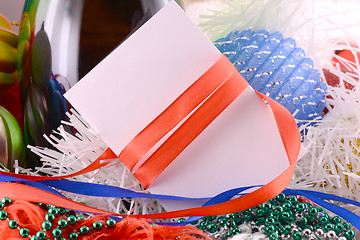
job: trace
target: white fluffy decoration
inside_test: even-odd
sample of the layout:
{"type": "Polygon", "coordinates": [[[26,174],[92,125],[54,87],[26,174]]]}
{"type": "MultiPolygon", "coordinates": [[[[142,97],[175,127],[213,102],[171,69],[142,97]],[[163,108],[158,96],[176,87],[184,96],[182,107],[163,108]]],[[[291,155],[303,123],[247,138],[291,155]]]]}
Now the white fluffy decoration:
{"type": "MultiPolygon", "coordinates": [[[[339,78],[340,82],[339,87],[333,87],[329,86],[328,95],[332,97],[327,100],[327,108],[329,111],[322,120],[315,127],[309,127],[303,143],[308,150],[308,152],[298,163],[290,186],[296,188],[310,189],[342,196],[360,201],[360,86],[359,79],[360,67],[358,62],[355,64],[350,64],[344,59],[340,59],[350,69],[341,71],[339,65],[330,69],[330,72],[339,78]],[[355,87],[351,90],[345,89],[344,80],[355,87]]],[[[360,215],[360,209],[357,208],[353,210],[360,215]]]]}
{"type": "MultiPolygon", "coordinates": [[[[18,168],[17,171],[33,175],[37,175],[44,173],[54,176],[65,175],[73,173],[83,169],[87,166],[103,153],[106,148],[106,144],[95,133],[91,128],[79,114],[72,110],[72,114],[67,114],[69,118],[69,122],[65,122],[50,136],[45,138],[57,149],[54,150],[46,148],[30,146],[30,149],[36,154],[40,156],[43,162],[43,166],[34,171],[27,169],[18,168]],[[78,130],[75,135],[69,133],[64,129],[64,125],[68,125],[78,130]]],[[[78,202],[83,202],[88,205],[101,209],[117,213],[128,214],[143,214],[160,212],[164,211],[156,201],[151,199],[128,199],[91,197],[69,193],[63,193],[68,197],[78,202]],[[128,206],[124,206],[126,201],[128,206]]],[[[140,192],[145,192],[140,183],[123,164],[118,158],[101,169],[82,175],[71,178],[76,181],[85,182],[96,183],[120,187],[140,192]]]]}

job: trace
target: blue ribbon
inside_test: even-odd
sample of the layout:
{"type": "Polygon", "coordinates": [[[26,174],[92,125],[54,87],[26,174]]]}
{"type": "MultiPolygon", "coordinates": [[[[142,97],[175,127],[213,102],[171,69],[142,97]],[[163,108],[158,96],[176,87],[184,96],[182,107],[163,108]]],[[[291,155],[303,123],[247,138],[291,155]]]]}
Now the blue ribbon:
{"type": "MultiPolygon", "coordinates": [[[[20,182],[64,197],[62,194],[55,190],[55,189],[78,194],[99,197],[133,198],[148,198],[168,200],[195,201],[193,200],[209,200],[201,206],[209,206],[225,202],[237,195],[244,195],[243,192],[249,189],[262,186],[259,185],[237,188],[226,191],[211,198],[193,198],[169,195],[141,193],[118,187],[99,184],[79,182],[64,180],[55,180],[33,181],[2,175],[0,175],[0,182],[20,182]]],[[[354,205],[360,207],[360,202],[345,198],[325,193],[309,190],[286,189],[282,192],[287,195],[300,195],[305,197],[328,210],[338,215],[358,229],[360,230],[360,217],[350,211],[329,202],[322,200],[322,199],[342,202],[354,205]]],[[[199,216],[197,217],[190,217],[185,222],[175,223],[163,223],[161,224],[174,225],[186,225],[203,217],[199,216]]]]}

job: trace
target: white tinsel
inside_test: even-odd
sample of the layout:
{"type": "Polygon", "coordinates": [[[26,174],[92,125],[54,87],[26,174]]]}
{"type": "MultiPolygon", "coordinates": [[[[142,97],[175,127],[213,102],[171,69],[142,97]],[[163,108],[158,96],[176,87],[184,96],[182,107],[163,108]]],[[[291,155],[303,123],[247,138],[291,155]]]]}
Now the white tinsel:
{"type": "MultiPolygon", "coordinates": [[[[38,146],[36,147],[30,146],[31,151],[40,156],[43,166],[34,171],[27,169],[18,168],[17,171],[33,175],[46,174],[53,176],[65,175],[73,173],[83,169],[91,163],[101,155],[107,147],[100,137],[97,136],[93,130],[79,114],[72,110],[72,114],[67,114],[69,118],[69,122],[65,122],[49,137],[45,136],[55,149],[49,149],[38,146]],[[75,134],[70,133],[65,130],[64,125],[67,125],[77,130],[75,134]]],[[[143,214],[161,212],[163,211],[162,207],[154,200],[148,199],[134,199],[106,198],[92,197],[67,193],[63,193],[68,197],[78,202],[83,202],[88,205],[101,209],[117,213],[124,213],[143,214]],[[126,201],[130,206],[124,206],[126,201]]],[[[76,181],[85,182],[96,183],[120,187],[140,192],[145,192],[140,183],[123,164],[120,160],[116,159],[104,167],[100,170],[71,178],[76,181]]]]}
{"type": "MultiPolygon", "coordinates": [[[[336,87],[329,86],[328,95],[332,97],[327,100],[327,108],[329,111],[322,120],[314,126],[308,128],[303,143],[308,150],[308,152],[298,163],[290,186],[296,188],[310,189],[325,192],[360,201],[360,114],[360,88],[359,77],[360,69],[359,62],[355,64],[347,64],[348,70],[341,70],[339,65],[333,67],[329,69],[331,73],[338,77],[340,81],[340,85],[336,87]],[[344,80],[355,87],[351,90],[345,88],[344,80]]],[[[355,213],[360,214],[360,209],[356,208],[355,213]]],[[[338,57],[342,62],[347,63],[347,61],[338,57]]],[[[355,49],[348,47],[356,53],[355,49]]]]}

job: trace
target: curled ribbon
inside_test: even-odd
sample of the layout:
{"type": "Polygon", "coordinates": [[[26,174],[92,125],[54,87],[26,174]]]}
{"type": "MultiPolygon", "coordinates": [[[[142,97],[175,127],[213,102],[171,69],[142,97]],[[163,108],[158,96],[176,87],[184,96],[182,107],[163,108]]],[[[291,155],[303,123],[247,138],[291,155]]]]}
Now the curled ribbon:
{"type": "MultiPolygon", "coordinates": [[[[104,160],[118,158],[131,170],[144,187],[148,187],[157,176],[231,103],[237,98],[248,85],[246,81],[226,57],[222,56],[215,64],[196,81],[166,109],[137,135],[124,149],[118,157],[109,148],[97,159],[87,167],[80,171],[69,175],[52,177],[40,176],[31,176],[5,172],[1,174],[26,180],[37,181],[68,178],[93,171],[106,165],[110,162],[104,160]],[[136,170],[134,168],[148,151],[180,122],[183,122],[158,149],[136,170]]],[[[300,148],[300,135],[295,121],[290,113],[282,106],[273,100],[256,91],[258,96],[264,100],[272,110],[290,165],[284,172],[267,184],[252,192],[236,199],[195,208],[169,212],[143,215],[131,215],[135,217],[144,217],[156,219],[189,216],[201,216],[220,215],[244,210],[258,205],[271,199],[283,191],[289,182],[293,173],[300,148]]],[[[37,202],[46,200],[46,203],[77,210],[117,216],[124,216],[84,206],[50,192],[38,189],[36,196],[30,194],[28,186],[11,184],[12,191],[8,191],[9,187],[0,182],[1,194],[7,193],[10,198],[37,202]],[[15,185],[18,190],[14,191],[15,185]]]]}

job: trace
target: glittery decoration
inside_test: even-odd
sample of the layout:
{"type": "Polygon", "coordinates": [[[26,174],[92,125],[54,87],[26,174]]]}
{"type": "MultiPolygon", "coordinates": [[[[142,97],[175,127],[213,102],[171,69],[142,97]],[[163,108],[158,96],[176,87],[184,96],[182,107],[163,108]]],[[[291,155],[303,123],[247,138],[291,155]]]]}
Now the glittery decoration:
{"type": "MultiPolygon", "coordinates": [[[[227,37],[219,39],[214,43],[221,52],[228,57],[242,75],[254,89],[272,98],[287,108],[292,114],[296,113],[295,118],[299,120],[321,120],[325,104],[325,94],[327,87],[325,83],[320,80],[320,75],[319,71],[313,68],[313,61],[305,56],[304,50],[296,47],[295,39],[289,38],[284,39],[281,33],[275,32],[271,34],[264,30],[255,32],[249,29],[241,32],[237,31],[231,32],[227,37]]],[[[300,126],[304,121],[300,121],[300,126]]]]}
{"type": "Polygon", "coordinates": [[[299,196],[285,196],[282,192],[281,194],[267,202],[256,207],[239,212],[220,216],[210,216],[193,223],[196,227],[205,232],[209,236],[214,239],[228,239],[234,236],[241,234],[251,237],[261,234],[266,234],[269,240],[284,239],[336,239],[349,240],[354,239],[354,232],[351,228],[349,223],[345,222],[338,216],[331,216],[326,213],[324,209],[316,207],[306,199],[299,196]]]}

